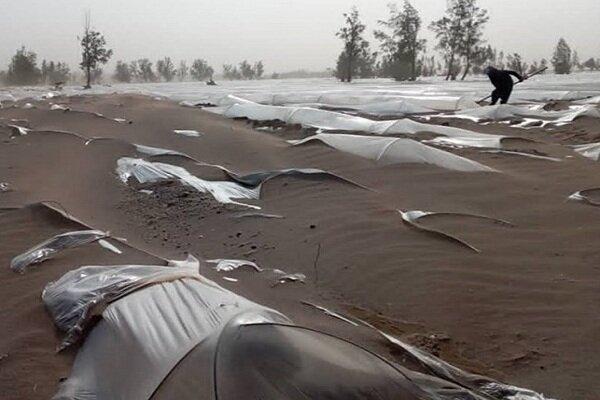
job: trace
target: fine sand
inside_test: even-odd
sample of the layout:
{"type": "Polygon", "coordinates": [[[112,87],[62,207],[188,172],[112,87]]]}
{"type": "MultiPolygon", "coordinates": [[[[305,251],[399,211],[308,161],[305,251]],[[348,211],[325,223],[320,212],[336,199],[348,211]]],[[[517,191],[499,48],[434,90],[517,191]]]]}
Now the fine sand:
{"type": "Polygon", "coordinates": [[[202,258],[237,258],[255,261],[263,267],[306,274],[306,282],[275,285],[273,275],[242,270],[223,274],[211,270],[201,271],[222,285],[250,299],[282,311],[296,322],[347,337],[399,362],[402,356],[369,330],[349,326],[300,303],[306,300],[365,320],[460,367],[561,399],[592,399],[600,392],[598,343],[600,339],[600,223],[600,208],[566,199],[578,190],[600,187],[600,165],[573,152],[567,145],[599,141],[600,120],[583,118],[561,128],[521,130],[498,123],[485,125],[455,120],[432,121],[488,133],[517,136],[536,141],[507,140],[505,149],[558,158],[560,162],[468,149],[448,150],[494,168],[500,172],[455,172],[422,164],[383,165],[315,143],[294,147],[285,141],[310,135],[296,126],[270,132],[253,129],[252,122],[230,120],[198,109],[182,107],[172,102],[134,95],[54,98],[55,103],[67,104],[74,112],[50,111],[48,101],[35,102],[36,108],[0,108],[0,182],[8,182],[9,190],[0,193],[0,340],[0,385],[3,399],[46,399],[54,393],[61,378],[68,376],[74,352],[54,353],[60,337],[39,298],[45,284],[77,266],[95,264],[157,263],[166,258],[181,258],[188,252],[202,258]],[[328,178],[284,176],[270,180],[262,187],[261,200],[246,201],[282,218],[241,216],[251,210],[235,205],[224,205],[176,182],[140,185],[121,183],[114,170],[120,157],[139,157],[177,165],[206,180],[225,180],[225,173],[179,156],[143,156],[130,143],[171,149],[240,174],[287,168],[318,168],[330,171],[367,188],[328,178]],[[25,207],[42,201],[53,201],[87,225],[127,239],[128,246],[122,255],[110,253],[95,244],[72,250],[19,276],[8,268],[11,258],[52,235],[82,227],[41,205],[25,207]],[[398,209],[477,214],[508,221],[512,225],[455,215],[432,216],[420,221],[423,226],[450,234],[478,249],[480,253],[404,223],[398,209]],[[11,123],[33,129],[27,135],[14,137],[11,123]],[[191,129],[203,133],[198,137],[176,135],[173,129],[191,129]],[[118,140],[85,141],[94,136],[118,140]],[[125,118],[133,123],[119,123],[109,118],[125,118]],[[223,280],[223,276],[239,279],[235,282],[223,280]]]}

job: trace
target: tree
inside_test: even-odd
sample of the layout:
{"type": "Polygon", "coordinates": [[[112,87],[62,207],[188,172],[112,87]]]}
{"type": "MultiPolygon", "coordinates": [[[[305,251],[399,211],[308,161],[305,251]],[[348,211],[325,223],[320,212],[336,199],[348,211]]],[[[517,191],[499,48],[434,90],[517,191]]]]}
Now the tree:
{"type": "Polygon", "coordinates": [[[362,37],[367,26],[360,21],[358,9],[354,6],[349,13],[344,13],[343,16],[345,19],[345,26],[341,27],[335,35],[342,40],[344,44],[344,48],[341,57],[344,61],[341,66],[345,69],[341,79],[343,81],[351,82],[355,71],[358,59],[362,55],[368,53],[369,42],[362,37]]]}
{"type": "Polygon", "coordinates": [[[458,73],[456,65],[456,60],[459,55],[462,28],[460,19],[456,17],[453,7],[457,0],[451,0],[446,11],[446,15],[438,20],[431,23],[430,28],[435,34],[438,42],[435,48],[442,52],[445,62],[447,71],[446,76],[446,80],[450,79],[455,80],[458,73]]]}
{"type": "Polygon", "coordinates": [[[509,55],[507,57],[507,63],[506,67],[511,70],[513,70],[517,72],[522,75],[526,72],[527,68],[527,66],[523,61],[521,55],[517,53],[513,53],[515,54],[509,55]]]}
{"type": "Polygon", "coordinates": [[[540,61],[540,69],[542,69],[547,68],[548,64],[548,61],[544,58],[543,57],[540,61]]]}
{"type": "Polygon", "coordinates": [[[187,66],[186,61],[182,60],[181,62],[180,60],[179,66],[177,70],[177,77],[179,81],[184,81],[187,77],[189,68],[187,66]]]}
{"type": "Polygon", "coordinates": [[[238,70],[236,66],[229,64],[224,64],[222,68],[223,68],[223,75],[224,79],[233,80],[237,80],[242,79],[242,75],[241,74],[238,70]]]}
{"type": "Polygon", "coordinates": [[[378,24],[384,28],[384,30],[375,30],[375,36],[381,43],[381,48],[384,55],[382,66],[384,74],[390,75],[397,80],[416,80],[417,74],[417,61],[419,53],[425,49],[425,40],[417,38],[421,27],[421,19],[418,12],[411,4],[408,0],[405,0],[401,11],[393,4],[388,5],[390,15],[387,20],[379,20],[378,24]]]}
{"type": "Polygon", "coordinates": [[[138,79],[144,82],[151,82],[156,81],[156,76],[152,68],[153,65],[148,58],[143,58],[136,61],[136,67],[138,79]]]}
{"type": "Polygon", "coordinates": [[[106,42],[104,36],[90,28],[90,17],[88,13],[85,21],[83,37],[80,39],[82,50],[82,60],[79,67],[86,73],[86,83],[85,88],[91,88],[92,74],[92,70],[99,68],[102,65],[107,63],[112,55],[112,50],[106,48],[106,42]]]}
{"type": "Polygon", "coordinates": [[[583,67],[580,61],[579,56],[577,50],[573,51],[572,62],[572,66],[573,68],[577,68],[579,71],[583,70],[583,67]]]}
{"type": "Polygon", "coordinates": [[[552,60],[552,63],[554,67],[555,73],[560,74],[570,74],[572,65],[571,56],[571,50],[564,38],[561,38],[558,43],[554,52],[552,60]]]}
{"type": "Polygon", "coordinates": [[[41,70],[41,79],[43,83],[54,83],[65,82],[69,79],[70,73],[70,69],[66,63],[60,62],[55,63],[54,61],[47,62],[46,60],[43,60],[41,70]]]}
{"type": "Polygon", "coordinates": [[[210,67],[206,61],[201,59],[194,60],[190,69],[190,74],[192,78],[198,81],[206,80],[213,77],[214,71],[212,67],[210,67]]]}
{"type": "Polygon", "coordinates": [[[10,85],[32,85],[38,83],[41,75],[41,73],[37,66],[37,54],[29,50],[28,52],[24,46],[16,51],[10,62],[6,76],[7,83],[10,85]]]}
{"type": "Polygon", "coordinates": [[[130,68],[128,64],[124,62],[119,60],[116,65],[115,70],[115,72],[113,76],[116,81],[121,82],[127,82],[125,83],[131,82],[132,78],[132,73],[130,68]]]}
{"type": "Polygon", "coordinates": [[[176,74],[175,66],[169,57],[165,57],[164,59],[157,61],[156,67],[158,73],[165,81],[169,82],[173,80],[176,74]]]}
{"type": "MultiPolygon", "coordinates": [[[[475,52],[472,56],[472,62],[471,60],[472,68],[472,72],[476,74],[481,74],[484,68],[488,64],[496,64],[496,50],[489,46],[485,47],[478,47],[475,52]]],[[[464,70],[467,71],[467,69],[464,70]]]]}
{"type": "Polygon", "coordinates": [[[264,66],[262,61],[259,61],[254,64],[253,68],[256,79],[260,79],[264,73],[264,66]]]}
{"type": "Polygon", "coordinates": [[[459,45],[459,53],[464,57],[465,65],[464,71],[461,80],[464,80],[471,67],[473,60],[486,51],[482,47],[483,41],[483,29],[488,21],[489,17],[486,10],[478,7],[475,0],[458,0],[456,3],[456,9],[457,17],[461,19],[462,35],[459,45]]]}
{"type": "Polygon", "coordinates": [[[255,75],[255,72],[250,63],[246,60],[245,60],[240,63],[239,64],[239,70],[243,79],[254,79],[255,75]]]}
{"type": "Polygon", "coordinates": [[[583,67],[587,68],[591,70],[595,70],[599,67],[597,64],[595,59],[594,58],[590,58],[583,63],[583,67]]]}
{"type": "Polygon", "coordinates": [[[476,4],[476,0],[449,0],[447,7],[445,16],[438,20],[431,23],[430,28],[436,35],[438,42],[436,48],[442,52],[446,61],[447,71],[446,80],[450,79],[454,80],[460,71],[460,67],[458,62],[461,58],[465,58],[465,70],[462,77],[463,80],[471,67],[473,58],[477,57],[477,53],[482,51],[481,46],[483,43],[483,29],[489,18],[486,10],[479,8],[476,4]]]}

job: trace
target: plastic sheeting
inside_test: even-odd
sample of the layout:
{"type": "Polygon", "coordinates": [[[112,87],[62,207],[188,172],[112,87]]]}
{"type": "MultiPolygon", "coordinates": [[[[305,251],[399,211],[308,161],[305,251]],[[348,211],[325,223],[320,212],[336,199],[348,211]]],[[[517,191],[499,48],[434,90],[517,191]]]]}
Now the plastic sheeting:
{"type": "Polygon", "coordinates": [[[411,371],[409,375],[413,382],[428,386],[427,391],[434,395],[436,399],[452,400],[461,399],[480,400],[493,398],[499,400],[551,400],[543,395],[531,390],[501,383],[487,377],[466,372],[414,346],[408,344],[393,335],[388,334],[365,321],[354,317],[349,317],[313,303],[301,302],[318,310],[329,316],[339,319],[351,325],[356,326],[362,325],[373,329],[391,344],[397,347],[419,364],[425,367],[430,375],[425,375],[411,371]],[[433,379],[431,375],[437,377],[440,381],[433,379]]]}
{"type": "Polygon", "coordinates": [[[67,249],[72,248],[91,243],[109,236],[107,232],[96,230],[82,230],[69,232],[57,235],[37,245],[23,253],[13,258],[10,266],[13,271],[23,273],[30,265],[37,264],[54,257],[58,253],[67,249]]]}
{"type": "Polygon", "coordinates": [[[298,145],[313,141],[320,141],[338,150],[376,161],[384,165],[402,163],[421,163],[433,165],[450,170],[466,172],[495,172],[495,170],[479,163],[426,145],[410,139],[377,137],[343,134],[328,134],[322,133],[297,141],[290,141],[293,145],[298,145]]]}
{"type": "Polygon", "coordinates": [[[588,143],[590,144],[577,145],[571,146],[575,151],[585,157],[591,159],[595,161],[600,161],[600,143],[588,143]]]}
{"type": "Polygon", "coordinates": [[[303,126],[324,130],[341,131],[356,131],[380,135],[404,134],[409,135],[415,135],[419,133],[431,133],[452,138],[460,138],[464,141],[471,140],[474,147],[500,147],[500,142],[504,136],[479,133],[459,128],[420,123],[409,119],[404,119],[384,121],[376,121],[361,117],[330,111],[304,107],[293,107],[271,106],[247,102],[242,104],[235,104],[226,109],[222,115],[232,118],[247,118],[252,120],[265,121],[278,120],[291,124],[299,124],[303,126]]]}
{"type": "Polygon", "coordinates": [[[255,263],[251,261],[244,260],[228,259],[213,259],[211,260],[206,260],[206,262],[212,264],[216,264],[214,269],[219,272],[229,272],[240,268],[245,266],[253,269],[258,272],[264,271],[255,263]]]}
{"type": "Polygon", "coordinates": [[[244,204],[236,201],[233,199],[259,199],[260,188],[249,188],[234,182],[224,181],[207,181],[199,178],[191,174],[183,168],[169,164],[145,161],[145,160],[126,157],[118,160],[117,173],[122,181],[126,183],[131,176],[141,183],[154,182],[170,179],[178,179],[182,184],[190,186],[202,193],[209,193],[218,201],[225,204],[235,204],[257,209],[260,207],[244,204]]]}
{"type": "Polygon", "coordinates": [[[175,130],[173,131],[176,135],[177,134],[190,137],[199,137],[203,134],[195,130],[175,130]]]}
{"type": "Polygon", "coordinates": [[[85,266],[69,272],[62,276],[58,281],[50,283],[46,286],[42,294],[43,301],[53,318],[57,327],[64,332],[65,336],[59,348],[63,349],[78,341],[84,333],[108,304],[118,298],[141,288],[155,283],[179,279],[183,277],[197,277],[197,268],[126,265],[124,266],[85,266]]]}
{"type": "Polygon", "coordinates": [[[518,106],[503,104],[501,105],[487,106],[464,110],[450,114],[440,114],[433,116],[439,118],[450,118],[467,119],[476,122],[498,121],[511,119],[520,117],[532,119],[535,121],[540,121],[542,126],[550,124],[562,125],[573,121],[578,118],[585,116],[593,118],[600,118],[600,110],[590,105],[580,106],[573,107],[567,110],[555,111],[547,111],[533,107],[518,106]]]}
{"type": "MultiPolygon", "coordinates": [[[[196,269],[141,265],[84,267],[68,273],[45,289],[42,297],[60,329],[87,329],[96,318],[100,317],[77,354],[70,377],[62,383],[54,400],[113,400],[214,399],[235,400],[243,398],[271,400],[337,399],[406,400],[445,400],[456,399],[489,400],[489,396],[499,399],[543,399],[540,394],[503,384],[485,377],[469,374],[381,331],[376,332],[423,365],[428,374],[413,371],[394,365],[367,350],[337,337],[294,325],[286,316],[235,294],[200,276],[196,269]]],[[[362,324],[374,329],[371,325],[310,303],[304,303],[354,326],[362,324]]]]}
{"type": "MultiPolygon", "coordinates": [[[[236,174],[220,166],[201,163],[199,164],[220,169],[233,181],[209,181],[201,179],[191,174],[183,168],[169,164],[148,161],[141,159],[124,157],[118,160],[117,173],[122,181],[126,183],[131,176],[141,183],[152,182],[176,178],[183,184],[190,186],[203,193],[210,193],[218,202],[236,204],[255,209],[260,209],[260,207],[237,202],[233,199],[259,199],[262,185],[269,180],[279,176],[322,176],[329,177],[363,188],[363,186],[332,173],[318,169],[306,168],[297,168],[260,172],[243,175],[236,174]]],[[[143,150],[152,152],[156,155],[160,154],[155,147],[150,150],[143,150]]]]}
{"type": "Polygon", "coordinates": [[[12,135],[13,137],[27,135],[30,130],[30,129],[21,126],[15,125],[7,125],[12,131],[12,135]]]}
{"type": "Polygon", "coordinates": [[[405,211],[399,210],[400,216],[401,214],[402,221],[411,227],[426,233],[431,234],[445,240],[455,243],[459,245],[467,248],[477,253],[480,253],[480,250],[468,243],[457,237],[435,229],[427,228],[418,223],[417,220],[433,213],[415,210],[409,211],[405,211]]]}
{"type": "Polygon", "coordinates": [[[593,189],[588,189],[576,192],[572,194],[567,199],[573,201],[578,201],[586,203],[595,206],[600,207],[600,188],[591,188],[593,189]]]}

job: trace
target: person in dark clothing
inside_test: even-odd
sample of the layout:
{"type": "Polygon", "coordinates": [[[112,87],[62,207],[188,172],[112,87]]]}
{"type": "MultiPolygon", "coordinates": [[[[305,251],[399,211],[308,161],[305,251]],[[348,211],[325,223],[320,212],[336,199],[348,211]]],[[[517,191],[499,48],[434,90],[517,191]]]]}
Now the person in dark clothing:
{"type": "Polygon", "coordinates": [[[528,76],[522,76],[517,72],[509,70],[499,70],[493,67],[489,66],[483,71],[489,78],[495,89],[492,93],[492,100],[491,105],[495,105],[500,98],[502,104],[506,104],[510,97],[514,84],[511,75],[517,78],[519,82],[526,80],[528,76]]]}

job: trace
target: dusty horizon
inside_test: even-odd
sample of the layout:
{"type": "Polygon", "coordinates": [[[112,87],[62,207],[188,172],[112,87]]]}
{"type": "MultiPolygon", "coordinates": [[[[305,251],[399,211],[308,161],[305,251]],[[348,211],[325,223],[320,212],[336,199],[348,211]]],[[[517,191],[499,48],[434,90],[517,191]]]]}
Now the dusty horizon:
{"type": "MultiPolygon", "coordinates": [[[[300,69],[319,71],[334,67],[342,45],[335,33],[342,24],[342,14],[355,5],[366,25],[372,48],[379,47],[372,33],[377,26],[377,20],[387,16],[387,0],[346,2],[341,0],[333,0],[323,4],[314,0],[300,2],[264,0],[250,4],[237,0],[223,2],[209,1],[198,4],[189,0],[181,0],[164,5],[157,2],[103,0],[94,2],[85,0],[74,6],[71,0],[59,0],[49,3],[38,0],[27,0],[4,5],[5,15],[11,15],[0,27],[0,69],[5,69],[16,49],[23,45],[38,54],[39,60],[66,61],[74,71],[79,61],[80,51],[77,37],[81,32],[85,11],[91,11],[93,26],[104,34],[115,55],[105,69],[112,70],[116,61],[148,58],[153,61],[169,55],[174,61],[204,58],[220,74],[222,64],[236,64],[245,59],[251,61],[264,60],[266,73],[290,71],[300,69]]],[[[533,0],[526,3],[510,0],[499,3],[488,0],[480,0],[480,6],[489,10],[490,21],[484,32],[487,42],[500,50],[519,53],[528,61],[551,57],[554,46],[562,35],[581,58],[600,57],[600,42],[588,39],[600,36],[600,26],[596,23],[600,15],[600,2],[589,0],[573,0],[566,14],[564,5],[550,4],[543,0],[533,0]]],[[[413,5],[420,11],[423,22],[421,37],[428,39],[427,52],[433,53],[434,37],[427,27],[431,21],[442,16],[445,8],[445,0],[412,0],[413,5]]]]}

